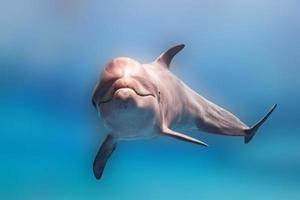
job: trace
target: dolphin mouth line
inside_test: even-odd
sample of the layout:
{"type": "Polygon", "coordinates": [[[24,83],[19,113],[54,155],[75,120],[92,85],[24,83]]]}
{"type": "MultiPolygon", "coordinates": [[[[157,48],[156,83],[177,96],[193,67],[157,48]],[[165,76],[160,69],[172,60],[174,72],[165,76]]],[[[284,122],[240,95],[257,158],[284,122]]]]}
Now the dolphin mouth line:
{"type": "MultiPolygon", "coordinates": [[[[135,92],[135,94],[137,94],[139,96],[144,97],[151,96],[155,97],[155,95],[151,93],[148,93],[144,94],[140,93],[133,88],[127,87],[123,87],[115,89],[114,93],[112,94],[115,94],[118,90],[123,89],[129,89],[135,92]]],[[[102,104],[107,103],[111,101],[112,101],[113,97],[110,97],[109,99],[101,101],[99,101],[99,104],[102,104]]]]}

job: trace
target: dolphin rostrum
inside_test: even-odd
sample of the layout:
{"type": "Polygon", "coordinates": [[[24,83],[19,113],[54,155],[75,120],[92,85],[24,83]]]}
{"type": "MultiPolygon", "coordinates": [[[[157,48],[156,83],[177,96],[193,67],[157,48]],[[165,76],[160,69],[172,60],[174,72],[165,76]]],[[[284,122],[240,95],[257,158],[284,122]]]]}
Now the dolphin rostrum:
{"type": "Polygon", "coordinates": [[[265,116],[253,126],[249,127],[245,124],[233,114],[208,100],[195,92],[173,74],[169,69],[172,58],[185,47],[182,43],[169,49],[163,53],[151,64],[142,64],[130,58],[124,57],[115,58],[106,65],[100,79],[95,87],[92,99],[93,104],[102,118],[106,126],[110,131],[107,135],[95,158],[93,166],[94,175],[97,179],[101,178],[104,168],[108,159],[116,147],[118,141],[143,138],[151,138],[163,135],[206,146],[207,144],[198,139],[192,137],[174,130],[180,128],[185,128],[185,130],[196,128],[205,132],[234,136],[244,136],[245,143],[249,142],[255,134],[258,129],[272,113],[276,106],[276,103],[265,116]]]}

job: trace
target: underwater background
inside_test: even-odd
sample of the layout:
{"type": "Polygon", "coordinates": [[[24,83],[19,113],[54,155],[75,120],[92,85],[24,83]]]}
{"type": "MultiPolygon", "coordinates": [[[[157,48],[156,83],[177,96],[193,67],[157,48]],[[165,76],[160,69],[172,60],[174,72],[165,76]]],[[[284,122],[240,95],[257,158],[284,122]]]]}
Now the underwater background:
{"type": "Polygon", "coordinates": [[[178,199],[244,199],[300,199],[300,89],[300,0],[220,0],[150,1],[128,0],[120,1],[72,0],[12,0],[0,2],[0,199],[6,200],[63,199],[101,199],[105,200],[178,199]],[[249,144],[245,145],[242,137],[227,137],[194,131],[189,133],[209,144],[208,148],[164,137],[158,139],[121,142],[110,159],[100,181],[95,179],[92,172],[92,163],[105,134],[107,133],[91,103],[91,97],[94,86],[105,63],[116,56],[128,56],[144,63],[152,62],[161,52],[178,43],[186,43],[186,48],[176,56],[170,70],[197,92],[234,113],[250,126],[259,120],[275,102],[278,107],[249,144]]]}

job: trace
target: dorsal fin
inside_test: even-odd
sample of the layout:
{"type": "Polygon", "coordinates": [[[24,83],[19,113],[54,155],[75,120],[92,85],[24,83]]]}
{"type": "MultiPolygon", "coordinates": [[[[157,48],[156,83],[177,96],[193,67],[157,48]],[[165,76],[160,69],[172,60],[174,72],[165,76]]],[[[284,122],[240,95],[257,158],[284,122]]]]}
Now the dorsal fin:
{"type": "Polygon", "coordinates": [[[184,44],[180,44],[178,45],[177,45],[169,49],[160,55],[155,61],[156,62],[162,64],[168,68],[169,68],[171,62],[173,58],[179,51],[183,49],[185,45],[184,44]]]}

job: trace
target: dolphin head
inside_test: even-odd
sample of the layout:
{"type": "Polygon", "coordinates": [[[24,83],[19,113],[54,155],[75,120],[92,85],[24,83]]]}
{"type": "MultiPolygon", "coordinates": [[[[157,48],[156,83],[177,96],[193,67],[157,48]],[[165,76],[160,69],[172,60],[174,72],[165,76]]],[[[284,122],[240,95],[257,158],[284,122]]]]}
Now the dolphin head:
{"type": "Polygon", "coordinates": [[[115,132],[123,132],[129,131],[134,132],[149,125],[153,125],[158,110],[159,92],[154,79],[147,71],[144,65],[130,58],[121,57],[111,60],[105,67],[100,79],[95,88],[92,100],[93,103],[104,120],[104,121],[108,128],[115,132]]]}

